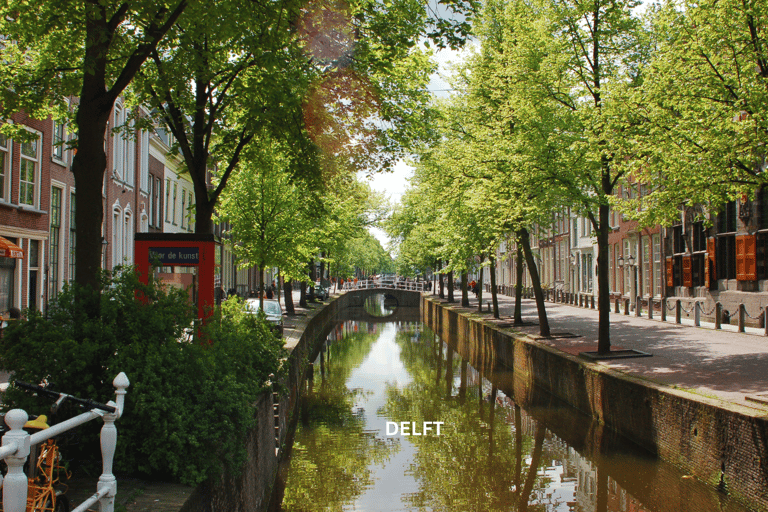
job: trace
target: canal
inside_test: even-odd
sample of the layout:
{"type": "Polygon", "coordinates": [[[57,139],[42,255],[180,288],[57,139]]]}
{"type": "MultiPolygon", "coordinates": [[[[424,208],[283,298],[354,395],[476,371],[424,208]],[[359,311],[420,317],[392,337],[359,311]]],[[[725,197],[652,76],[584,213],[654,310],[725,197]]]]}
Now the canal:
{"type": "Polygon", "coordinates": [[[294,511],[358,510],[365,511],[437,510],[454,511],[538,511],[623,512],[748,511],[729,498],[726,492],[708,487],[609,431],[601,424],[550,397],[522,407],[515,399],[515,379],[495,372],[492,381],[421,323],[399,320],[393,306],[382,299],[365,306],[373,321],[351,320],[338,321],[313,364],[313,375],[304,386],[292,448],[278,479],[273,510],[294,511]]]}

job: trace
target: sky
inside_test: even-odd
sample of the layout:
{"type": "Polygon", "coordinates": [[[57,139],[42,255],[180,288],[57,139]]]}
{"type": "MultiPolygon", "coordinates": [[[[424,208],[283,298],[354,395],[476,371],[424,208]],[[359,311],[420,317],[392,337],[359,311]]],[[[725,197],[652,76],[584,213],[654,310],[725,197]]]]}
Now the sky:
{"type": "MultiPolygon", "coordinates": [[[[383,193],[392,204],[398,203],[408,185],[408,181],[413,173],[413,168],[403,161],[399,161],[395,166],[393,172],[376,174],[369,179],[369,183],[374,190],[383,193]]],[[[434,54],[433,58],[438,64],[438,70],[431,78],[428,88],[437,96],[448,96],[450,92],[450,86],[446,80],[450,73],[450,66],[459,59],[460,52],[448,50],[442,50],[434,54]]],[[[371,232],[381,243],[386,250],[390,241],[382,230],[375,228],[370,228],[371,232]]]]}

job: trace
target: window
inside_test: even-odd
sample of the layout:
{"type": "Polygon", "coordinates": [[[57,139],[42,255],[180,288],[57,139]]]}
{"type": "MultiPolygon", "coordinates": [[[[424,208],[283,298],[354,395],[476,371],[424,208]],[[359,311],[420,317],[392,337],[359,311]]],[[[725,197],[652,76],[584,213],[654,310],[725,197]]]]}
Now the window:
{"type": "Polygon", "coordinates": [[[116,106],[114,110],[113,139],[113,165],[115,176],[118,180],[123,180],[125,175],[125,141],[122,134],[118,130],[123,124],[123,113],[122,109],[116,106]]]}
{"type": "Polygon", "coordinates": [[[187,206],[186,203],[187,197],[187,193],[186,189],[182,188],[182,192],[181,213],[181,227],[184,228],[186,217],[187,209],[186,211],[187,206]]]}
{"type": "Polygon", "coordinates": [[[123,227],[121,211],[119,207],[115,207],[113,211],[112,234],[112,264],[113,268],[121,264],[122,264],[122,225],[123,227]]]}
{"type": "Polygon", "coordinates": [[[59,290],[60,276],[60,242],[61,220],[61,210],[62,190],[54,186],[51,191],[50,224],[49,259],[49,274],[48,278],[49,284],[49,298],[53,298],[57,296],[59,290]]]}
{"type": "Polygon", "coordinates": [[[10,141],[4,135],[0,134],[0,200],[9,201],[8,195],[10,188],[7,182],[10,176],[10,168],[11,164],[10,151],[10,141]]]}
{"type": "Polygon", "coordinates": [[[53,120],[52,143],[52,158],[62,163],[64,162],[65,146],[65,126],[64,122],[53,120]]]}
{"type": "Polygon", "coordinates": [[[650,236],[642,237],[642,247],[643,251],[642,256],[642,294],[646,296],[651,296],[651,248],[652,248],[650,236]]]}
{"type": "Polygon", "coordinates": [[[172,224],[176,225],[177,223],[177,212],[176,208],[177,202],[177,197],[178,183],[174,181],[173,186],[172,211],[172,224]]]}
{"type": "Polygon", "coordinates": [[[170,222],[170,213],[171,209],[170,200],[170,192],[171,188],[170,183],[170,177],[166,181],[166,186],[165,209],[165,222],[170,222]]]}
{"type": "Polygon", "coordinates": [[[735,235],[730,234],[718,235],[716,245],[716,274],[718,279],[736,279],[736,252],[735,235]]]}
{"type": "Polygon", "coordinates": [[[148,197],[147,201],[148,205],[148,221],[149,225],[154,225],[153,221],[154,203],[153,188],[154,180],[150,177],[147,184],[148,188],[148,197]]]}
{"type": "Polygon", "coordinates": [[[153,178],[149,174],[149,131],[142,130],[140,135],[141,139],[140,144],[140,155],[141,159],[140,164],[140,185],[142,190],[149,192],[150,204],[151,202],[151,190],[153,178]]]}
{"type": "Polygon", "coordinates": [[[32,206],[36,206],[38,176],[40,159],[39,154],[40,144],[39,145],[39,137],[21,144],[19,190],[19,204],[23,204],[32,206]]]}
{"type": "Polygon", "coordinates": [[[764,229],[768,229],[768,187],[764,187],[759,190],[758,199],[759,202],[758,207],[758,228],[762,230],[764,229]]]}
{"type": "Polygon", "coordinates": [[[161,181],[160,177],[155,179],[154,196],[154,210],[153,208],[154,216],[154,222],[155,226],[159,226],[160,222],[159,215],[160,217],[160,205],[159,201],[161,186],[161,181]]]}
{"type": "Polygon", "coordinates": [[[69,221],[69,273],[68,277],[70,281],[74,281],[75,277],[75,270],[76,260],[75,256],[76,244],[76,226],[75,217],[76,209],[75,194],[73,191],[70,196],[69,221]]]}
{"type": "Polygon", "coordinates": [[[681,254],[686,252],[685,245],[685,241],[683,236],[682,225],[677,225],[672,227],[673,247],[673,254],[681,254]]]}
{"type": "Polygon", "coordinates": [[[134,231],[132,225],[132,212],[126,207],[123,223],[123,228],[122,233],[123,235],[122,248],[123,246],[122,263],[129,265],[133,263],[133,235],[134,231]]]}
{"type": "Polygon", "coordinates": [[[654,296],[660,297],[662,292],[662,261],[660,237],[659,233],[652,236],[653,254],[653,270],[654,292],[654,296]]]}
{"type": "Polygon", "coordinates": [[[718,233],[735,233],[737,228],[736,215],[736,202],[732,201],[727,203],[721,212],[717,216],[717,223],[718,233]]]}
{"type": "Polygon", "coordinates": [[[692,235],[693,247],[693,252],[699,252],[706,251],[707,248],[706,231],[704,227],[703,222],[700,221],[693,223],[692,227],[693,237],[692,235]]]}
{"type": "Polygon", "coordinates": [[[136,161],[135,163],[136,144],[135,135],[136,137],[135,122],[132,118],[128,123],[128,133],[124,141],[123,141],[126,153],[125,160],[125,182],[128,186],[135,187],[135,173],[136,161]]]}

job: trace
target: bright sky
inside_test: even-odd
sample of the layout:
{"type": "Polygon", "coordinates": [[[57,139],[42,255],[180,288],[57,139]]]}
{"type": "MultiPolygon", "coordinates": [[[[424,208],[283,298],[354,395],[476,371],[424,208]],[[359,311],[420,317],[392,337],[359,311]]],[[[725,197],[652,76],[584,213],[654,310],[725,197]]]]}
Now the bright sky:
{"type": "MultiPolygon", "coordinates": [[[[398,203],[408,185],[408,181],[414,170],[401,160],[395,167],[393,172],[376,174],[369,181],[374,190],[384,193],[389,199],[392,204],[398,203]]],[[[460,52],[444,50],[434,53],[433,58],[438,64],[438,71],[434,74],[428,87],[436,96],[447,96],[450,91],[450,86],[445,79],[450,73],[450,65],[459,58],[460,52]]],[[[390,240],[381,229],[371,228],[371,232],[381,243],[386,248],[390,240]]]]}

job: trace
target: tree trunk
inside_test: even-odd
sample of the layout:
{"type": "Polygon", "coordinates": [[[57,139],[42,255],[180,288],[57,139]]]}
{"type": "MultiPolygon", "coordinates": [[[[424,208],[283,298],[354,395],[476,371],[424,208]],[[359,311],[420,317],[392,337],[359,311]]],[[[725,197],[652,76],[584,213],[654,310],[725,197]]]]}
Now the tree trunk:
{"type": "MultiPolygon", "coordinates": [[[[77,116],[78,126],[78,149],[73,158],[72,169],[77,189],[77,202],[75,212],[75,223],[77,227],[77,243],[75,247],[75,282],[83,288],[100,292],[100,276],[102,265],[102,251],[107,248],[102,242],[110,243],[112,240],[105,240],[102,230],[104,215],[102,192],[107,161],[104,145],[104,141],[112,104],[96,105],[84,99],[88,87],[85,83],[77,116]]],[[[98,316],[99,312],[98,292],[94,302],[89,303],[85,308],[91,315],[98,316]]],[[[104,234],[108,233],[105,226],[104,234]]]]}
{"type": "Polygon", "coordinates": [[[454,295],[454,285],[453,270],[452,270],[448,272],[448,302],[452,303],[455,302],[454,295]]]}
{"type": "Polygon", "coordinates": [[[596,226],[598,247],[597,265],[598,281],[598,305],[599,313],[598,336],[598,354],[606,354],[610,352],[611,345],[610,340],[610,318],[609,273],[609,246],[608,242],[609,228],[609,206],[606,204],[601,204],[599,208],[599,226],[596,226]]]}
{"type": "Polygon", "coordinates": [[[461,286],[462,294],[461,305],[464,307],[469,307],[470,305],[468,294],[468,275],[466,271],[461,272],[461,286]]]}
{"type": "Polygon", "coordinates": [[[259,264],[259,278],[260,282],[259,287],[259,300],[260,308],[263,312],[264,308],[264,302],[265,288],[264,284],[265,274],[264,264],[263,262],[259,264]]]}
{"type": "Polygon", "coordinates": [[[304,280],[300,281],[300,297],[299,306],[304,308],[308,307],[306,294],[307,284],[304,280]]]}
{"type": "Polygon", "coordinates": [[[550,330],[547,317],[542,289],[536,263],[530,247],[530,239],[527,229],[523,228],[520,231],[520,238],[523,246],[523,250],[531,279],[537,306],[540,329],[540,335],[546,337],[550,337],[550,330]]]}
{"type": "Polygon", "coordinates": [[[478,276],[477,286],[478,294],[477,292],[478,304],[478,311],[482,313],[482,299],[483,293],[482,295],[483,277],[483,267],[482,262],[483,264],[486,255],[482,254],[480,256],[480,264],[478,276]]]}
{"type": "Polygon", "coordinates": [[[284,300],[286,311],[291,315],[295,314],[295,310],[292,293],[293,289],[292,283],[293,281],[289,279],[288,281],[284,281],[284,290],[285,300],[284,300]]]}
{"type": "Polygon", "coordinates": [[[534,486],[538,469],[541,459],[545,434],[545,429],[542,423],[538,421],[534,437],[534,444],[527,476],[524,484],[519,496],[519,512],[528,512],[528,501],[534,486]]]}
{"type": "MultiPolygon", "coordinates": [[[[439,297],[442,299],[446,298],[445,297],[444,282],[444,275],[443,273],[439,273],[439,297]]],[[[442,266],[442,262],[437,263],[441,266],[442,266]]]]}
{"type": "Polygon", "coordinates": [[[500,315],[499,314],[498,296],[496,288],[495,261],[495,257],[492,253],[490,256],[490,267],[489,271],[490,275],[490,281],[491,293],[493,308],[493,316],[498,319],[500,315]]]}
{"type": "Polygon", "coordinates": [[[522,244],[517,242],[516,267],[515,298],[514,318],[513,320],[515,324],[523,324],[522,315],[522,292],[523,270],[523,257],[522,244]]]}

